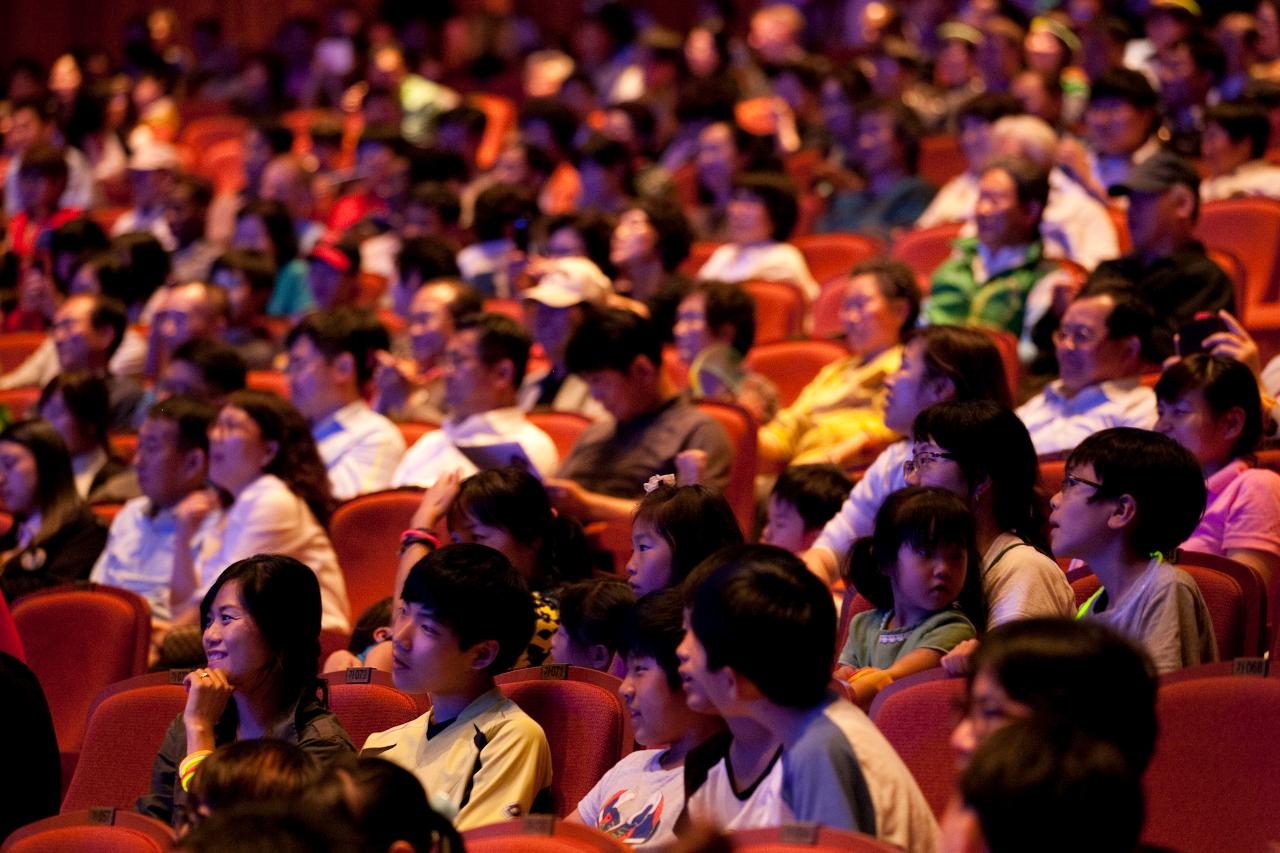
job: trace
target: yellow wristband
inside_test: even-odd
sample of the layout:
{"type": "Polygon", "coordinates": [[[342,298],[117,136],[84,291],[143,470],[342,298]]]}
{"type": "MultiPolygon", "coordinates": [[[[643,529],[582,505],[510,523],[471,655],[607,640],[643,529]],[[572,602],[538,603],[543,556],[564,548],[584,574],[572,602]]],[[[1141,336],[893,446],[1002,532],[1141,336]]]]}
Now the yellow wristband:
{"type": "Polygon", "coordinates": [[[199,765],[212,754],[214,750],[200,749],[189,754],[180,762],[178,772],[180,783],[184,791],[189,791],[189,783],[199,765]]]}

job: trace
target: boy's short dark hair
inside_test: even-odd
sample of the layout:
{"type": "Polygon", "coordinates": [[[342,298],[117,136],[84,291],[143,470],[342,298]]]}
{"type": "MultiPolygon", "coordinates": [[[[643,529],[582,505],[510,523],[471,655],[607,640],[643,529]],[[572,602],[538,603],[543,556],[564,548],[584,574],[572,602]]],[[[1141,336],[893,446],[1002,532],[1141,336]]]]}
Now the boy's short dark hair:
{"type": "Polygon", "coordinates": [[[437,181],[425,181],[414,186],[411,191],[408,204],[419,206],[436,212],[442,223],[447,226],[454,226],[458,224],[461,211],[461,204],[458,194],[445,184],[437,181]]]}
{"type": "Polygon", "coordinates": [[[661,667],[671,691],[682,689],[682,680],[678,671],[679,663],[676,651],[683,637],[684,592],[680,587],[668,587],[643,596],[631,610],[623,627],[620,650],[623,657],[650,657],[661,667]]]}
{"type": "Polygon", "coordinates": [[[794,555],[780,548],[765,545],[744,545],[721,549],[698,568],[710,574],[690,592],[690,628],[705,650],[708,669],[719,670],[727,666],[751,681],[771,703],[794,708],[812,707],[821,702],[831,677],[836,639],[836,613],[829,589],[794,555]]]}
{"type": "Polygon", "coordinates": [[[485,640],[496,640],[500,649],[486,671],[495,675],[505,671],[519,658],[533,634],[536,619],[533,600],[524,581],[505,556],[488,546],[471,543],[444,546],[426,556],[412,567],[404,583],[401,597],[407,603],[416,604],[430,612],[432,619],[449,627],[456,635],[461,648],[465,650],[485,640]]]}
{"type": "Polygon", "coordinates": [[[1151,431],[1128,427],[1117,427],[1100,431],[1088,437],[1070,454],[1066,466],[1069,473],[1079,465],[1091,464],[1100,485],[1088,499],[1091,503],[1128,494],[1133,497],[1137,506],[1136,518],[1129,534],[1130,549],[1137,554],[1170,553],[1193,533],[1205,508],[1207,493],[1200,465],[1191,453],[1171,438],[1151,431]]]}
{"type": "Polygon", "coordinates": [[[1147,77],[1140,72],[1126,68],[1115,68],[1102,74],[1090,87],[1089,102],[1091,106],[1102,100],[1118,100],[1129,104],[1138,110],[1155,110],[1158,103],[1158,95],[1147,77]]]}
{"type": "Polygon", "coordinates": [[[559,590],[560,624],[574,643],[583,646],[603,645],[613,654],[621,647],[623,627],[635,603],[635,597],[629,586],[621,580],[604,578],[593,578],[565,585],[559,590]]]}
{"type": "Polygon", "coordinates": [[[178,428],[177,443],[178,449],[183,452],[195,449],[208,451],[208,430],[218,411],[207,402],[191,396],[179,395],[154,404],[148,409],[146,417],[155,420],[164,420],[172,423],[178,428]]]}
{"type": "Polygon", "coordinates": [[[1211,124],[1218,124],[1234,144],[1246,139],[1250,141],[1251,155],[1253,159],[1260,159],[1264,157],[1268,148],[1271,129],[1268,113],[1262,105],[1249,102],[1227,102],[1208,107],[1205,114],[1204,123],[1206,127],[1211,124]]]}
{"type": "Polygon", "coordinates": [[[1131,280],[1105,271],[1102,275],[1091,275],[1075,300],[1099,296],[1109,296],[1115,305],[1106,320],[1108,338],[1116,340],[1135,336],[1139,340],[1141,357],[1145,362],[1156,363],[1162,360],[1155,350],[1154,334],[1156,327],[1156,316],[1150,304],[1141,294],[1131,280]]]}
{"type": "Polygon", "coordinates": [[[662,344],[660,336],[649,320],[627,310],[608,308],[592,313],[574,333],[567,347],[567,363],[570,372],[580,374],[602,370],[613,370],[626,374],[637,357],[645,356],[657,370],[662,366],[662,344]]]}
{"type": "Polygon", "coordinates": [[[247,382],[247,365],[244,359],[235,349],[224,343],[204,338],[194,338],[175,348],[170,361],[183,361],[191,364],[198,370],[206,384],[223,395],[245,389],[247,382]]]}
{"type": "Polygon", "coordinates": [[[779,476],[772,491],[771,496],[791,506],[801,518],[806,532],[821,528],[840,510],[852,487],[852,481],[838,467],[828,464],[810,464],[787,467],[779,476]]]}
{"type": "Polygon", "coordinates": [[[765,207],[772,225],[772,239],[778,242],[787,241],[795,227],[799,212],[797,190],[789,178],[784,175],[767,172],[746,172],[736,177],[733,182],[733,193],[744,192],[756,197],[765,207]]]}
{"type": "Polygon", "coordinates": [[[959,781],[963,802],[976,813],[986,845],[990,853],[1008,853],[1030,849],[1052,853],[1080,850],[1080,839],[1046,830],[1075,816],[1089,814],[1101,831],[1090,834],[1089,848],[1103,853],[1119,853],[1136,849],[1145,814],[1140,772],[1135,772],[1113,744],[1092,738],[1067,724],[1055,724],[1033,717],[1013,721],[990,734],[978,747],[959,781]]]}
{"type": "Polygon", "coordinates": [[[754,344],[756,328],[756,307],[755,300],[748,291],[737,284],[720,281],[706,280],[696,283],[690,294],[701,293],[704,297],[705,324],[708,331],[713,335],[726,325],[733,329],[733,336],[730,345],[741,356],[745,356],[754,344]]]}
{"type": "Polygon", "coordinates": [[[286,348],[291,348],[299,339],[306,338],[331,362],[344,352],[352,355],[355,365],[356,384],[359,388],[365,386],[372,377],[378,351],[390,349],[390,338],[385,328],[372,312],[346,307],[310,312],[287,334],[286,348]]]}
{"type": "Polygon", "coordinates": [[[482,363],[491,367],[504,360],[511,360],[513,367],[512,383],[518,388],[523,380],[532,346],[532,340],[527,331],[515,320],[502,314],[482,313],[463,320],[456,328],[456,332],[472,329],[478,330],[477,351],[482,363]]]}

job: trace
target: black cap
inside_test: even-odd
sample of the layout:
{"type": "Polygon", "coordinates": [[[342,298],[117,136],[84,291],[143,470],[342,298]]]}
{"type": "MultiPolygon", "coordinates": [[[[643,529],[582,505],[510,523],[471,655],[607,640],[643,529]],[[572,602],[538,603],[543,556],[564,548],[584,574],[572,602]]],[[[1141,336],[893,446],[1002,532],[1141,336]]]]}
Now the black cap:
{"type": "Polygon", "coordinates": [[[1153,193],[1162,192],[1176,185],[1185,185],[1198,195],[1200,183],[1200,176],[1191,162],[1171,152],[1162,150],[1131,168],[1127,177],[1121,182],[1109,188],[1109,195],[1120,196],[1136,193],[1153,193]]]}

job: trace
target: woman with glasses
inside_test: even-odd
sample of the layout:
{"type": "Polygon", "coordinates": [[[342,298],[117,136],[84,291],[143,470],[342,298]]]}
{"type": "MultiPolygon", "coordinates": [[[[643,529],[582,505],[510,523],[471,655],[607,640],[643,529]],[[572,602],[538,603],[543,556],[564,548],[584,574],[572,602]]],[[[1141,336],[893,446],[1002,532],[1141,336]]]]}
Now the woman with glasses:
{"type": "MultiPolygon", "coordinates": [[[[1071,616],[1075,597],[1063,571],[1049,554],[1046,496],[1038,490],[1039,466],[1027,429],[1013,412],[989,401],[943,402],[922,411],[913,424],[912,456],[904,463],[905,480],[910,484],[935,486],[954,493],[966,501],[975,520],[984,591],[989,603],[988,628],[1019,619],[1043,616],[1071,616]]],[[[960,645],[943,664],[954,673],[963,672],[967,656],[973,652],[974,642],[960,645]]]]}

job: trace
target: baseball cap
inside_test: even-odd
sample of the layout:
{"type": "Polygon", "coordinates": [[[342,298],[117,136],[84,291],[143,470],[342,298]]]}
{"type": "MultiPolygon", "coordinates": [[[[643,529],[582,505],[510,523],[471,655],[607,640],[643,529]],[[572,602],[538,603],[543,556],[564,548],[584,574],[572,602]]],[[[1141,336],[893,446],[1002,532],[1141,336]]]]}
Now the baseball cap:
{"type": "Polygon", "coordinates": [[[1181,157],[1169,151],[1160,151],[1132,167],[1127,177],[1119,183],[1109,188],[1109,195],[1120,196],[1136,193],[1153,193],[1162,192],[1176,185],[1184,185],[1189,187],[1195,192],[1199,192],[1200,178],[1193,164],[1181,157]]]}
{"type": "Polygon", "coordinates": [[[610,279],[592,262],[584,258],[570,257],[545,260],[542,266],[543,271],[536,285],[522,293],[522,299],[535,301],[552,308],[566,308],[586,302],[599,305],[604,303],[612,289],[610,279]]]}

